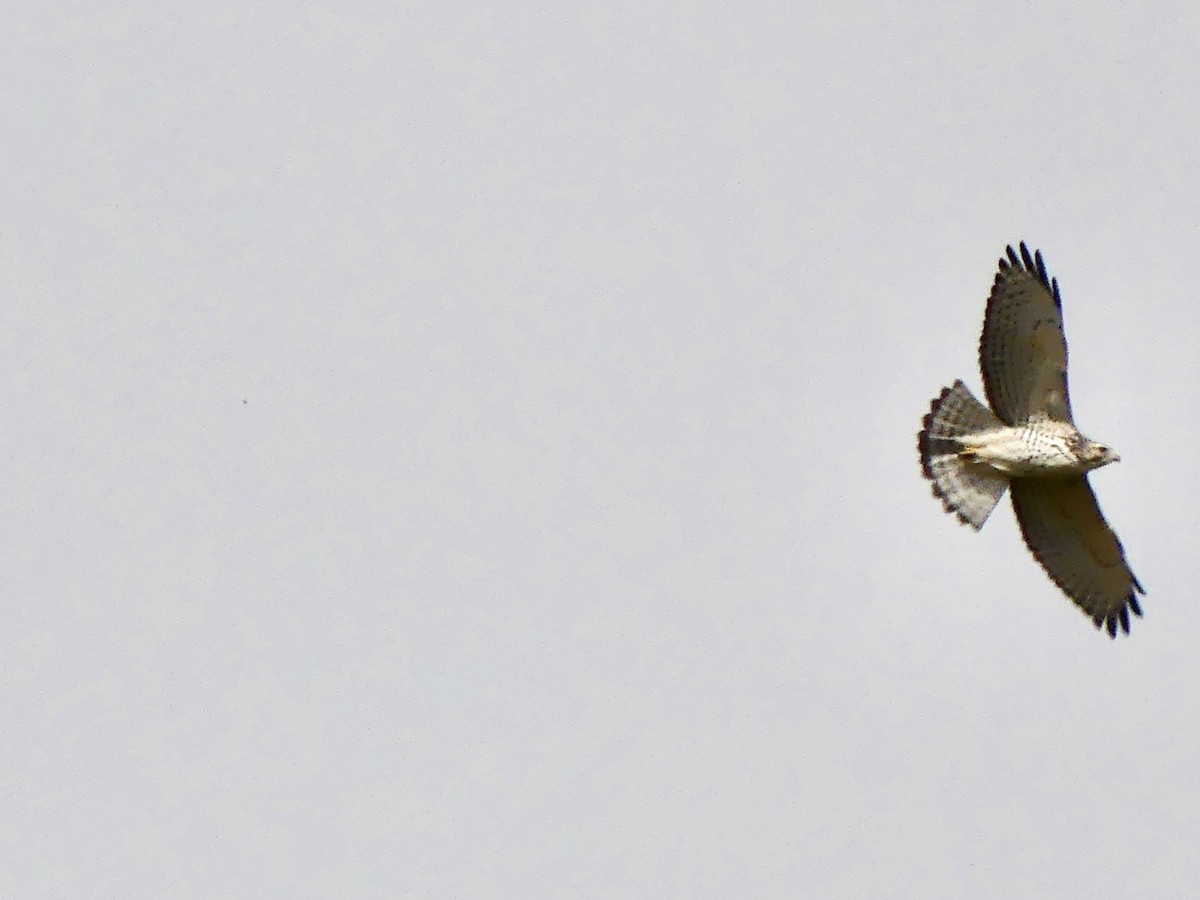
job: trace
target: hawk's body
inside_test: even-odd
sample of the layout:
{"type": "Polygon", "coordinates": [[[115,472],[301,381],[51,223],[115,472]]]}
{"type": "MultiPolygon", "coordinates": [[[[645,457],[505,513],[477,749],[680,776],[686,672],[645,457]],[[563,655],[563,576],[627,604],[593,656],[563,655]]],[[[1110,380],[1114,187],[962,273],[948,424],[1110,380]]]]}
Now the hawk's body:
{"type": "Polygon", "coordinates": [[[1120,458],[1113,451],[1082,436],[1073,425],[1066,379],[1067,354],[1057,282],[1048,278],[1040,252],[1032,256],[1022,242],[1019,256],[1010,246],[1000,264],[986,312],[979,353],[985,388],[992,409],[982,405],[959,380],[934,400],[918,440],[923,471],[947,509],[978,530],[1010,487],[1015,510],[1026,544],[1059,587],[1113,637],[1119,627],[1128,634],[1130,612],[1142,615],[1135,593],[1144,592],[1126,562],[1120,542],[1104,520],[1085,474],[1120,458]]]}

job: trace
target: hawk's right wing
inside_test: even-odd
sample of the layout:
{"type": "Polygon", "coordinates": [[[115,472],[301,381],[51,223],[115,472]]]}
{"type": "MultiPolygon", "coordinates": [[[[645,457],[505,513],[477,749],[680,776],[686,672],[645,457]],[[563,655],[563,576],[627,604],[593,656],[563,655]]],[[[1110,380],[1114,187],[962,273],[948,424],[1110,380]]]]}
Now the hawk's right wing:
{"type": "Polygon", "coordinates": [[[1015,512],[1027,545],[1053,581],[1100,627],[1105,626],[1110,636],[1115,636],[1118,626],[1129,633],[1129,611],[1142,616],[1136,593],[1145,593],[1126,561],[1121,543],[1104,519],[1086,477],[1074,478],[1013,479],[1010,488],[1015,512]]]}
{"type": "Polygon", "coordinates": [[[1007,425],[1019,425],[1039,412],[1054,420],[1072,422],[1067,386],[1067,353],[1057,281],[1048,278],[1040,250],[1032,257],[1022,241],[1019,256],[1010,245],[1007,249],[1007,259],[1001,259],[987,307],[980,347],[980,361],[986,394],[994,411],[1007,425]]]}

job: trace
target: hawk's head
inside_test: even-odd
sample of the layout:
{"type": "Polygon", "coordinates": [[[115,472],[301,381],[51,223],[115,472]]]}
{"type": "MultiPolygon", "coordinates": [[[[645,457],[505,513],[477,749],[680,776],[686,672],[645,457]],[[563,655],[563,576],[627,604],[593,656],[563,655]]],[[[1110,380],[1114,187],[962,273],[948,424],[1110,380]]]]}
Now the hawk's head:
{"type": "Polygon", "coordinates": [[[1085,438],[1081,439],[1074,449],[1077,457],[1087,470],[1095,469],[1120,460],[1119,454],[1111,448],[1099,443],[1085,438]]]}

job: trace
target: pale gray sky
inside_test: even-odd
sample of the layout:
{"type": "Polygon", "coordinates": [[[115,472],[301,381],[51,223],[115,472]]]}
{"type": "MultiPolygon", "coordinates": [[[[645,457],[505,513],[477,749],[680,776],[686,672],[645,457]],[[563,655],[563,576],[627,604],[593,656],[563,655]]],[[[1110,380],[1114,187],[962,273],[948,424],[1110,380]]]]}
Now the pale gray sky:
{"type": "Polygon", "coordinates": [[[0,895],[15,897],[1190,897],[1200,881],[1200,740],[1195,445],[1200,82],[1195,4],[787,4],[216,4],[14,10],[0,33],[0,92],[8,123],[0,220],[1,548],[5,625],[0,631],[0,895]],[[977,536],[942,512],[919,473],[914,434],[932,396],[957,376],[979,391],[975,347],[996,258],[1021,238],[1042,249],[1062,288],[1078,424],[1124,456],[1092,481],[1148,593],[1131,636],[1111,643],[1060,595],[1027,553],[1006,508],[977,536]]]}

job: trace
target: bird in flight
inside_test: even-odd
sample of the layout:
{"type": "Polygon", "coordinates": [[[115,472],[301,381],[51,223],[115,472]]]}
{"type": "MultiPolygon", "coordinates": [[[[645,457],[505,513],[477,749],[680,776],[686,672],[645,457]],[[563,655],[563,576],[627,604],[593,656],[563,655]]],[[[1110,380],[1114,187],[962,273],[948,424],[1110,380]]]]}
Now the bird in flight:
{"type": "Polygon", "coordinates": [[[1031,255],[1023,241],[1018,252],[1009,246],[997,272],[987,305],[979,351],[985,392],[991,409],[979,402],[960,379],[934,399],[917,438],[922,470],[945,509],[978,531],[1009,488],[1014,510],[1026,545],[1058,587],[1101,628],[1114,638],[1119,630],[1129,633],[1130,614],[1143,615],[1136,596],[1145,592],[1126,561],[1122,544],[1104,519],[1086,473],[1120,459],[1111,448],[1082,436],[1073,423],[1067,385],[1067,352],[1057,280],[1048,277],[1040,250],[1031,255]]]}

